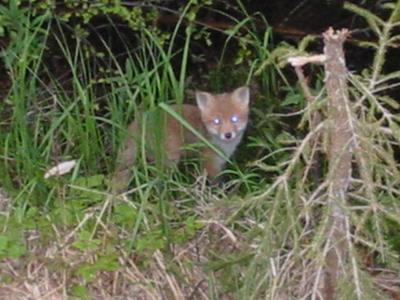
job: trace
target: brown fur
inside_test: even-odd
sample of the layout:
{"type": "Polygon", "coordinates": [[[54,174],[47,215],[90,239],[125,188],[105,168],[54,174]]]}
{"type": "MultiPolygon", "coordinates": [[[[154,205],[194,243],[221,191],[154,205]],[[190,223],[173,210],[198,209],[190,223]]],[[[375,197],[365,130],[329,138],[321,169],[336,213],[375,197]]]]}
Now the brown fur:
{"type": "MultiPolygon", "coordinates": [[[[196,95],[198,106],[185,104],[170,106],[177,112],[195,129],[224,152],[227,157],[231,156],[240,141],[248,120],[248,87],[242,87],[231,93],[218,94],[216,95],[200,91],[196,95]],[[232,139],[224,138],[227,133],[231,133],[232,139]],[[239,122],[232,122],[232,116],[236,116],[239,122]],[[220,120],[220,124],[215,124],[215,119],[220,120]]],[[[159,111],[158,118],[159,122],[153,122],[156,117],[150,114],[148,119],[145,123],[143,118],[130,124],[128,128],[128,136],[125,141],[124,150],[118,155],[117,166],[112,182],[113,189],[118,191],[126,189],[130,176],[129,168],[135,163],[138,153],[138,145],[141,139],[145,124],[145,132],[146,159],[152,162],[157,161],[157,153],[162,153],[162,165],[175,165],[181,160],[182,156],[189,154],[185,149],[187,145],[200,142],[199,138],[186,128],[177,120],[165,112],[159,111]],[[161,136],[157,137],[157,131],[161,136]]],[[[224,166],[225,160],[209,148],[204,147],[201,155],[205,172],[211,179],[215,178],[224,166]]]]}

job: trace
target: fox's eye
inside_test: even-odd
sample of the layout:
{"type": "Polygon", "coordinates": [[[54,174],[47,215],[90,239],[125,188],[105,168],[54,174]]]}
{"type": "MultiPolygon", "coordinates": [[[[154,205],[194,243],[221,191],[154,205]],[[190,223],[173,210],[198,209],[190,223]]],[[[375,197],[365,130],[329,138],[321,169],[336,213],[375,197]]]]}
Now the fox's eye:
{"type": "Polygon", "coordinates": [[[239,121],[239,117],[237,115],[233,115],[231,118],[231,122],[233,123],[237,123],[239,121]]]}
{"type": "Polygon", "coordinates": [[[221,121],[219,118],[216,118],[212,120],[213,124],[218,125],[222,122],[221,121]]]}

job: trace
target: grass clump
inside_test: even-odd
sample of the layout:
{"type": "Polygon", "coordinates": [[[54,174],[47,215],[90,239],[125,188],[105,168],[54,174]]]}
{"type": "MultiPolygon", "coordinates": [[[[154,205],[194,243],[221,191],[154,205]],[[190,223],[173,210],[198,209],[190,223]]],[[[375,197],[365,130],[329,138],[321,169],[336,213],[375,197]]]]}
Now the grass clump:
{"type": "MultiPolygon", "coordinates": [[[[192,52],[200,29],[193,16],[196,8],[191,2],[184,7],[168,39],[145,27],[137,29],[135,43],[119,36],[120,55],[116,54],[107,39],[94,29],[97,45],[80,29],[56,17],[49,11],[39,16],[19,7],[22,20],[7,48],[3,49],[1,56],[10,77],[11,87],[1,108],[3,117],[0,124],[0,174],[2,178],[0,194],[0,220],[1,294],[15,298],[34,297],[93,299],[119,297],[125,299],[292,299],[318,299],[314,283],[323,260],[326,229],[329,225],[330,211],[326,208],[329,186],[328,164],[323,161],[321,182],[315,182],[308,176],[315,151],[310,141],[318,133],[322,137],[321,148],[327,147],[327,120],[309,131],[308,117],[318,110],[322,116],[327,115],[326,95],[320,69],[313,90],[317,104],[311,105],[275,59],[305,52],[311,39],[307,38],[295,49],[286,45],[273,50],[272,30],[259,34],[254,15],[241,19],[229,18],[237,25],[224,33],[226,43],[214,72],[196,81],[190,66],[195,56],[192,52]],[[232,163],[224,173],[227,179],[218,187],[208,186],[195,161],[186,161],[179,169],[167,170],[162,175],[151,165],[134,166],[132,189],[113,198],[107,186],[128,125],[141,111],[160,107],[167,110],[170,103],[193,102],[192,90],[206,85],[212,90],[220,91],[237,84],[250,84],[253,92],[251,119],[247,134],[232,163]],[[69,160],[76,160],[72,172],[44,180],[44,174],[50,167],[69,160]],[[239,53],[233,61],[227,58],[231,45],[238,45],[239,53]],[[55,66],[50,63],[51,52],[57,53],[55,66]]],[[[397,6],[389,5],[391,17],[387,20],[374,21],[378,32],[385,33],[375,45],[376,57],[372,66],[361,75],[349,74],[351,106],[350,113],[359,150],[352,160],[358,167],[351,176],[351,189],[344,209],[349,226],[349,239],[352,246],[344,278],[339,283],[338,295],[343,298],[376,298],[384,287],[382,277],[389,278],[398,264],[397,240],[390,235],[397,230],[398,163],[396,159],[398,116],[392,112],[396,102],[386,92],[397,84],[398,73],[385,74],[382,67],[388,45],[395,40],[392,29],[397,26],[397,6]],[[371,276],[378,261],[385,266],[381,278],[371,276]],[[369,265],[364,263],[365,258],[374,261],[369,265]]],[[[117,24],[109,18],[108,26],[118,32],[117,24]]],[[[368,18],[353,6],[348,7],[368,18]]]]}

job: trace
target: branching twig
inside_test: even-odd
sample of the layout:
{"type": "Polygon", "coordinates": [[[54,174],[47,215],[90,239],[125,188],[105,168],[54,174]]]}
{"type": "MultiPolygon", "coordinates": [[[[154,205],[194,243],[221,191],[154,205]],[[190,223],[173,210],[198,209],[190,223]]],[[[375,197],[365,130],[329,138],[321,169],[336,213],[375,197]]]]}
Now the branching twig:
{"type": "Polygon", "coordinates": [[[279,186],[283,183],[288,181],[295,167],[296,166],[305,150],[306,146],[310,145],[310,141],[324,128],[325,123],[322,122],[312,131],[304,138],[302,142],[298,147],[291,160],[289,161],[284,174],[277,178],[277,179],[266,191],[261,194],[257,196],[252,198],[252,200],[260,200],[264,199],[269,195],[279,186]]]}
{"type": "MultiPolygon", "coordinates": [[[[306,77],[304,75],[302,67],[309,63],[324,63],[326,59],[326,55],[315,55],[313,56],[304,56],[290,57],[288,60],[289,62],[294,68],[305,97],[309,105],[308,105],[311,111],[309,114],[309,122],[310,130],[313,130],[321,121],[321,116],[318,110],[313,111],[311,110],[317,98],[312,94],[308,85],[306,77]]],[[[311,172],[315,186],[317,186],[321,182],[322,172],[322,159],[319,144],[320,146],[320,133],[312,139],[311,144],[312,149],[313,149],[309,166],[309,169],[311,172]]]]}

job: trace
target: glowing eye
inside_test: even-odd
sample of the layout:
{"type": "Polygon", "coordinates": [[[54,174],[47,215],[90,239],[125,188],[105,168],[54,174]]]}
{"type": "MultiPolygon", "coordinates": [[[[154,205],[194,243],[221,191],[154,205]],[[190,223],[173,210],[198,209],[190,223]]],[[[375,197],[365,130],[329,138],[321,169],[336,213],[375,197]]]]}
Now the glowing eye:
{"type": "Polygon", "coordinates": [[[234,114],[231,118],[231,122],[233,123],[237,123],[239,121],[239,117],[235,115],[234,114]]]}
{"type": "Polygon", "coordinates": [[[212,121],[215,125],[219,125],[221,122],[221,120],[217,118],[214,118],[216,119],[212,119],[214,120],[212,121]]]}

